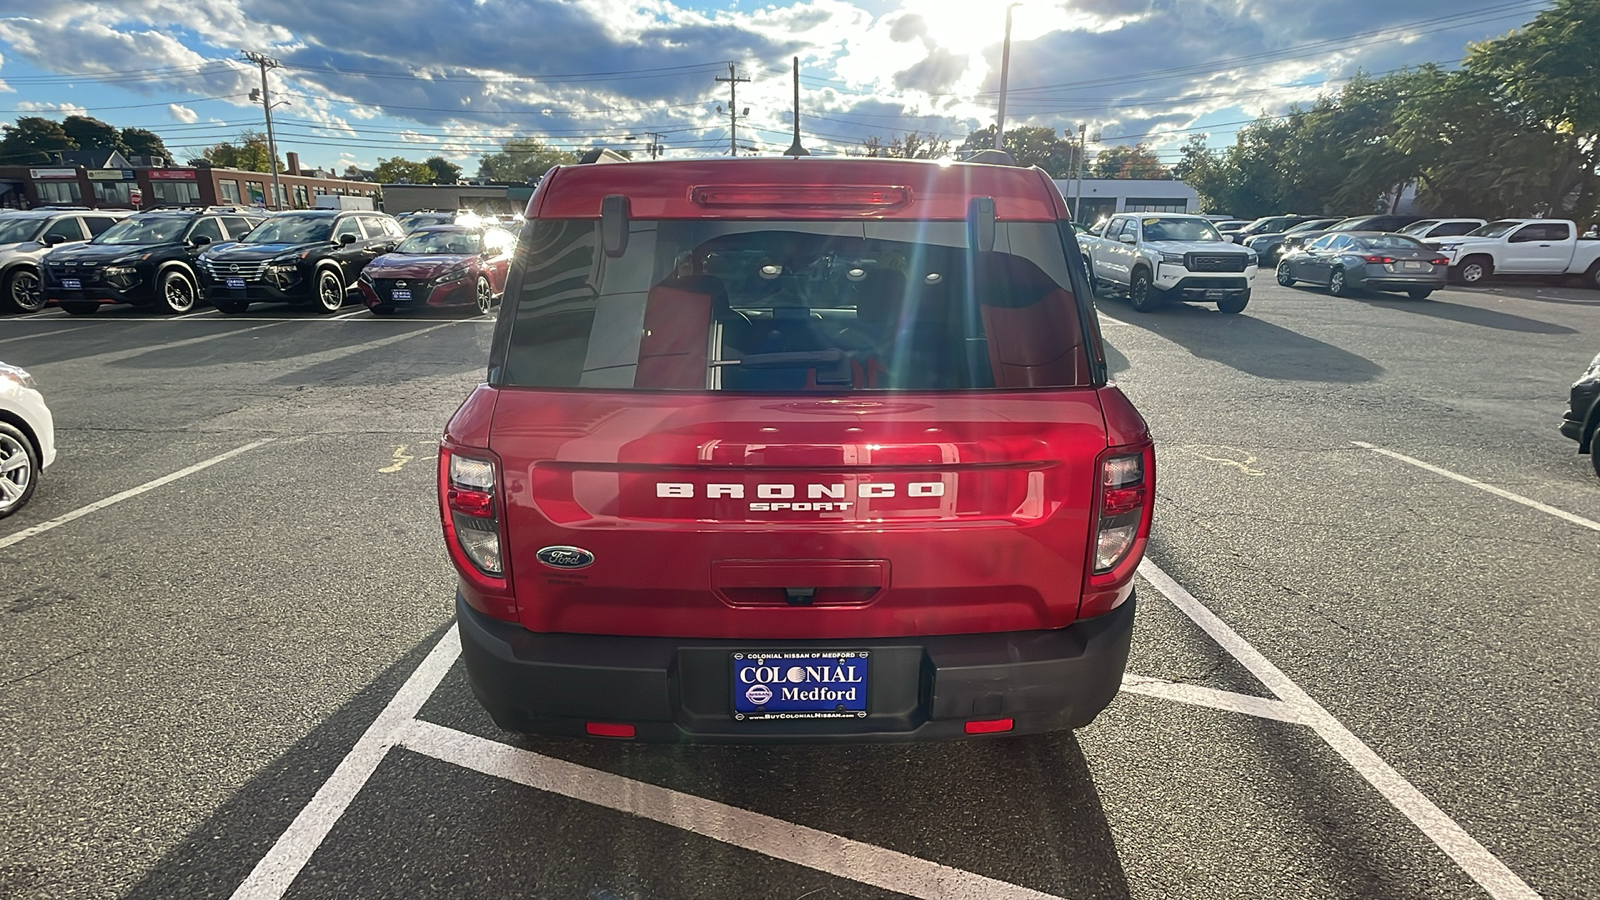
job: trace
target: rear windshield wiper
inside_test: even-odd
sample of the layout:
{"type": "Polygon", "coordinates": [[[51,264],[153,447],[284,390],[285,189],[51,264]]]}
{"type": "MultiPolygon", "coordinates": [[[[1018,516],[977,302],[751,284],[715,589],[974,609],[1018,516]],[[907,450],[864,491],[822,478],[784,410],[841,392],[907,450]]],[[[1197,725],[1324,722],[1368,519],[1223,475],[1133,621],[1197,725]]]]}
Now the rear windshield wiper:
{"type": "Polygon", "coordinates": [[[817,370],[816,380],[818,384],[853,384],[854,380],[848,354],[836,348],[819,351],[803,351],[764,353],[748,355],[738,359],[710,361],[712,367],[729,366],[776,369],[785,368],[813,368],[817,370]]]}

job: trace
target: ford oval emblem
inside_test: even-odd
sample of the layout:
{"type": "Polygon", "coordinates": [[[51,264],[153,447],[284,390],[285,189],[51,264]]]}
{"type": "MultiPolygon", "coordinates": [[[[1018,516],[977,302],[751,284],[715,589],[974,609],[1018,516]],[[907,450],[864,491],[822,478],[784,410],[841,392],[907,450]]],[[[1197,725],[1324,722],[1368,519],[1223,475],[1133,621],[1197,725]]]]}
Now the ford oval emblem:
{"type": "Polygon", "coordinates": [[[592,565],[595,561],[594,555],[590,552],[580,548],[569,546],[553,546],[540,549],[536,554],[538,560],[548,566],[563,569],[580,569],[592,565]]]}

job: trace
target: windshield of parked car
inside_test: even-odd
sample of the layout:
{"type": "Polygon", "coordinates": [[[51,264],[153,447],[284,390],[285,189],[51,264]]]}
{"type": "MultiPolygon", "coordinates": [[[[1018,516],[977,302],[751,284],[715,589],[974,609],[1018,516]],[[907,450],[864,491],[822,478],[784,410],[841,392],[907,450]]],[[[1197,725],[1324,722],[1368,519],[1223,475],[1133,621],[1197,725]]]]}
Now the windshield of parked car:
{"type": "Polygon", "coordinates": [[[9,221],[0,220],[0,244],[6,244],[17,243],[34,240],[36,235],[49,220],[41,218],[21,218],[9,221]]]}
{"type": "Polygon", "coordinates": [[[330,216],[279,215],[264,221],[242,239],[243,243],[261,244],[276,243],[293,244],[329,241],[335,219],[330,216]]]}
{"type": "Polygon", "coordinates": [[[1288,229],[1284,233],[1285,235],[1324,230],[1328,225],[1332,224],[1337,220],[1325,219],[1301,223],[1288,229]]]}
{"type": "Polygon", "coordinates": [[[1372,218],[1364,215],[1363,217],[1354,217],[1343,219],[1328,227],[1326,230],[1334,232],[1361,230],[1362,226],[1372,218]]]}
{"type": "Polygon", "coordinates": [[[190,222],[190,216],[163,216],[135,217],[122,220],[91,241],[95,244],[114,245],[142,245],[168,243],[178,241],[190,222]]]}
{"type": "Polygon", "coordinates": [[[624,255],[609,259],[600,248],[600,225],[592,220],[548,220],[533,225],[521,295],[516,300],[508,345],[498,341],[490,379],[523,386],[774,392],[832,390],[952,390],[1089,384],[1081,316],[1072,292],[1061,227],[1054,223],[999,223],[995,253],[970,252],[964,222],[634,221],[624,255]],[[1023,347],[1039,365],[1005,366],[992,360],[1023,347]]]}
{"type": "Polygon", "coordinates": [[[475,232],[433,231],[415,232],[402,241],[395,252],[402,254],[462,254],[467,255],[479,253],[482,243],[482,237],[475,232]]]}
{"type": "Polygon", "coordinates": [[[1408,235],[1421,236],[1427,233],[1431,229],[1439,224],[1439,220],[1423,220],[1399,229],[1398,233],[1408,235]]]}
{"type": "Polygon", "coordinates": [[[1500,220],[1485,225],[1471,232],[1467,236],[1498,238],[1525,223],[1520,220],[1500,220]]]}
{"type": "Polygon", "coordinates": [[[1360,238],[1362,245],[1370,249],[1395,250],[1425,250],[1426,246],[1414,238],[1398,234],[1383,234],[1360,238]]]}
{"type": "Polygon", "coordinates": [[[1220,242],[1224,240],[1215,227],[1209,222],[1203,219],[1159,218],[1145,218],[1141,220],[1145,241],[1220,242]]]}

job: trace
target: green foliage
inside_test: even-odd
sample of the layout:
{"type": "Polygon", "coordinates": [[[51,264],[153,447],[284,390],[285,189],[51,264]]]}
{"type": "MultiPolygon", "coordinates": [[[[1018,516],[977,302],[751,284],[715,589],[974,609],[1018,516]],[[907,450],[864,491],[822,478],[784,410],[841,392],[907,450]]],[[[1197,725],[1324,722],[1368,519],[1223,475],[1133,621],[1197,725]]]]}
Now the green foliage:
{"type": "Polygon", "coordinates": [[[374,181],[384,184],[431,184],[434,180],[434,171],[427,163],[411,161],[398,156],[380,160],[373,172],[374,181]]]}
{"type": "Polygon", "coordinates": [[[129,127],[122,130],[120,135],[122,143],[128,148],[128,152],[134,155],[159,157],[171,163],[173,157],[160,136],[146,129],[129,127]]]}
{"type": "Polygon", "coordinates": [[[80,150],[104,152],[116,151],[125,154],[129,152],[127,144],[123,140],[121,134],[114,126],[92,117],[72,115],[63,120],[62,127],[67,136],[75,142],[80,150]]]}
{"type": "MultiPolygon", "coordinates": [[[[228,168],[259,172],[270,172],[272,163],[268,141],[264,133],[253,131],[245,131],[240,134],[238,143],[223,142],[204,149],[200,158],[188,160],[191,165],[205,163],[218,168],[228,168]]],[[[283,162],[279,157],[277,164],[279,173],[286,171],[283,162]]]]}
{"type": "MultiPolygon", "coordinates": [[[[1004,148],[1020,165],[1040,167],[1053,178],[1062,179],[1073,177],[1077,171],[1078,143],[1070,137],[1061,137],[1054,128],[1023,126],[1007,129],[1002,142],[1004,148]]],[[[958,153],[968,153],[993,148],[996,128],[992,125],[970,133],[957,149],[958,153]]]]}
{"type": "Polygon", "coordinates": [[[441,156],[434,156],[424,161],[423,165],[427,166],[432,172],[431,182],[437,184],[455,184],[460,180],[462,172],[460,167],[441,156]]]}
{"type": "Polygon", "coordinates": [[[530,182],[538,180],[553,166],[577,163],[578,154],[552,147],[534,138],[508,139],[499,152],[482,155],[480,160],[479,177],[491,181],[514,182],[530,182]]]}
{"type": "Polygon", "coordinates": [[[1133,146],[1120,145],[1112,146],[1096,155],[1090,168],[1088,177],[1100,179],[1164,179],[1170,177],[1170,173],[1146,143],[1140,143],[1133,146]]]}
{"type": "Polygon", "coordinates": [[[912,159],[939,159],[950,155],[951,141],[938,139],[933,135],[926,135],[914,130],[901,135],[893,135],[886,144],[877,136],[872,136],[861,142],[861,150],[850,151],[849,155],[872,157],[912,159]]]}
{"type": "Polygon", "coordinates": [[[54,162],[53,153],[80,149],[76,142],[66,133],[60,122],[40,117],[25,117],[18,118],[14,125],[0,126],[5,135],[0,140],[0,164],[13,165],[34,165],[54,162]]]}

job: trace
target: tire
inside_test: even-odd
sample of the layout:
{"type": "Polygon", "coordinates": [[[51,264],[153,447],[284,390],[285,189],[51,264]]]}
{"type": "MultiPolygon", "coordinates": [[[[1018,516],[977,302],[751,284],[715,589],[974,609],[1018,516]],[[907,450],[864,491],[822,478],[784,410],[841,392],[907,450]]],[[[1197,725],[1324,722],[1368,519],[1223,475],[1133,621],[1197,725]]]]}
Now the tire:
{"type": "Polygon", "coordinates": [[[1597,477],[1600,477],[1600,446],[1596,446],[1592,444],[1590,453],[1591,463],[1595,471],[1597,477]]]}
{"type": "Polygon", "coordinates": [[[213,306],[220,312],[227,315],[235,315],[244,313],[249,307],[249,301],[239,301],[219,300],[213,302],[213,306]]]}
{"type": "Polygon", "coordinates": [[[1128,290],[1129,303],[1134,310],[1143,313],[1154,312],[1161,304],[1160,293],[1151,283],[1148,271],[1141,268],[1135,268],[1132,273],[1128,290]]]}
{"type": "Polygon", "coordinates": [[[1472,256],[1463,260],[1454,268],[1453,273],[1457,283],[1467,286],[1474,286],[1483,282],[1492,272],[1492,262],[1488,257],[1480,256],[1472,256]]]}
{"type": "Polygon", "coordinates": [[[1411,289],[1406,292],[1407,296],[1413,300],[1425,300],[1429,298],[1432,292],[1432,289],[1411,289]]]}
{"type": "Polygon", "coordinates": [[[477,280],[475,287],[475,296],[477,309],[481,315],[488,315],[494,307],[494,300],[492,286],[486,276],[480,275],[477,280]]]}
{"type": "Polygon", "coordinates": [[[1345,274],[1343,268],[1335,268],[1330,275],[1330,281],[1328,287],[1329,293],[1336,297],[1343,297],[1348,296],[1353,292],[1349,287],[1345,278],[1345,274]]]}
{"type": "Polygon", "coordinates": [[[27,266],[19,266],[6,276],[0,300],[0,310],[23,313],[36,312],[44,307],[45,301],[39,274],[36,270],[27,266]]]}
{"type": "Polygon", "coordinates": [[[343,305],[345,298],[345,287],[342,277],[336,270],[326,268],[319,271],[316,276],[311,306],[317,313],[328,314],[338,311],[343,305]]]}
{"type": "Polygon", "coordinates": [[[96,301],[62,301],[59,306],[70,315],[79,316],[92,315],[98,311],[101,304],[96,301]]]}
{"type": "Polygon", "coordinates": [[[23,508],[36,489],[39,470],[39,458],[34,446],[27,436],[16,427],[6,422],[0,422],[0,520],[23,508]]]}
{"type": "Polygon", "coordinates": [[[174,267],[163,271],[157,278],[155,309],[170,314],[182,314],[192,311],[198,303],[199,295],[196,281],[182,269],[174,267]]]}
{"type": "Polygon", "coordinates": [[[1585,282],[1588,287],[1594,289],[1600,289],[1600,260],[1589,267],[1584,276],[1585,282]]]}
{"type": "Polygon", "coordinates": [[[1240,297],[1226,298],[1217,302],[1217,308],[1221,313],[1229,315],[1236,315],[1242,312],[1248,305],[1250,298],[1250,294],[1248,291],[1240,297]]]}
{"type": "Polygon", "coordinates": [[[1278,285],[1286,287],[1293,287],[1298,281],[1293,277],[1287,264],[1280,262],[1276,269],[1276,278],[1278,285]]]}

